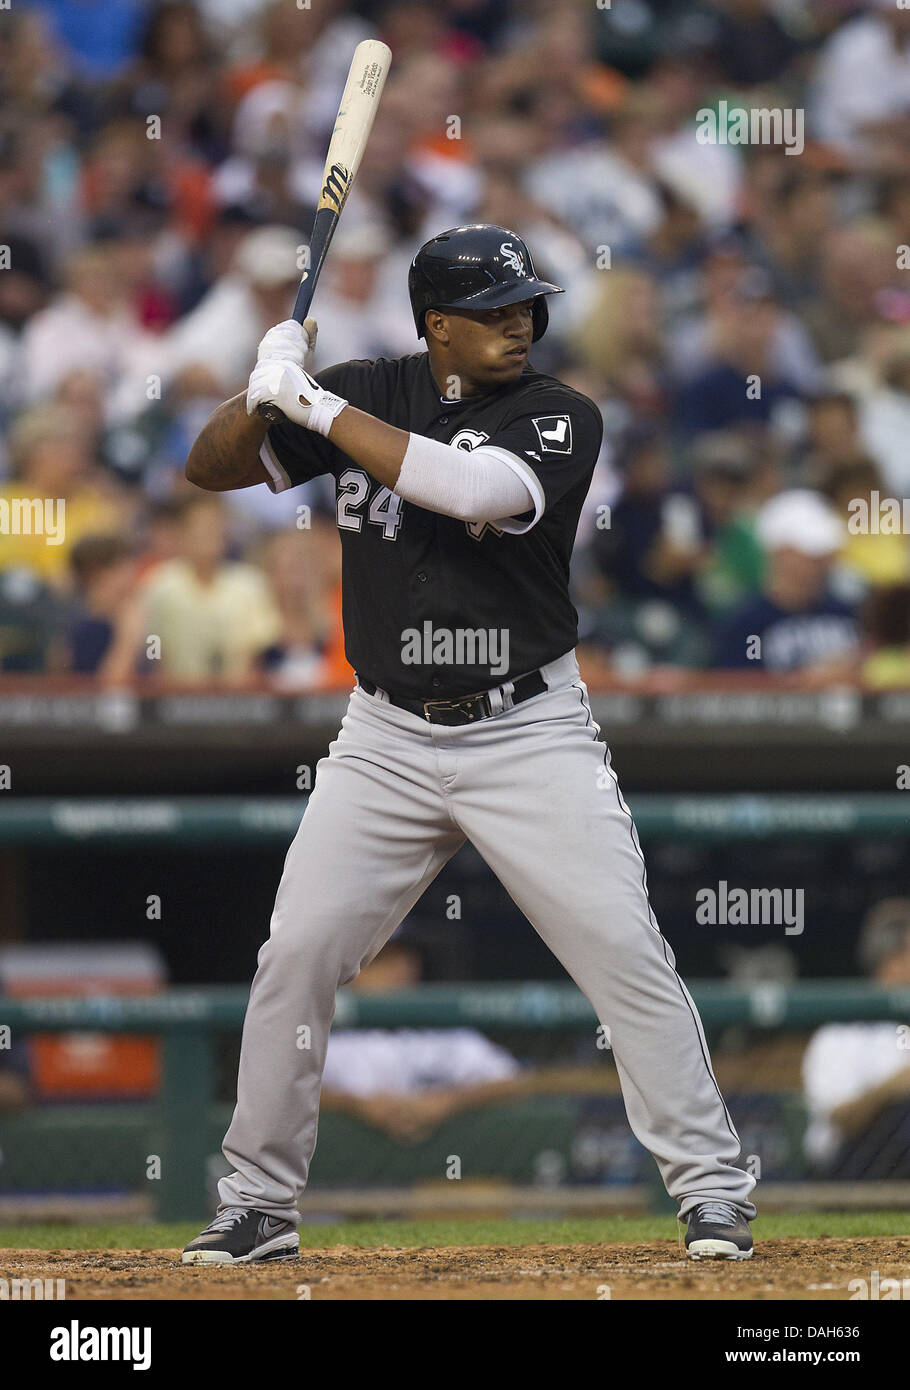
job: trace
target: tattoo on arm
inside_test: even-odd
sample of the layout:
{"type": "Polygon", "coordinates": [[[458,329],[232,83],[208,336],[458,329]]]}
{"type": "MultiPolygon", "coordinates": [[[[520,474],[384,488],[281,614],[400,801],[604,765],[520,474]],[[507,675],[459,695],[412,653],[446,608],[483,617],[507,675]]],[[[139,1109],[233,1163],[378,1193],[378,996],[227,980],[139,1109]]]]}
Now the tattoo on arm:
{"type": "Polygon", "coordinates": [[[246,396],[244,391],[217,408],[206,423],[191,448],[186,465],[186,476],[189,481],[206,490],[221,491],[247,487],[267,480],[268,474],[259,457],[259,450],[267,432],[268,424],[257,415],[249,416],[246,410],[246,396]]]}

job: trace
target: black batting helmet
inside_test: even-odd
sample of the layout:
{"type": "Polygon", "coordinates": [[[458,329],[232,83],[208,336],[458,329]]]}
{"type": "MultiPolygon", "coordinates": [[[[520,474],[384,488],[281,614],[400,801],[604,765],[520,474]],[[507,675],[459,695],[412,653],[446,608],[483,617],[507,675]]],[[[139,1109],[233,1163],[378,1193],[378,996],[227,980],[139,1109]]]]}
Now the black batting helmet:
{"type": "Polygon", "coordinates": [[[424,313],[430,308],[489,309],[533,299],[533,340],[537,341],[545,331],[549,320],[545,295],[564,292],[557,285],[538,279],[526,244],[516,233],[494,224],[474,224],[454,228],[431,239],[417,252],[409,271],[409,294],[418,336],[425,336],[424,313]]]}

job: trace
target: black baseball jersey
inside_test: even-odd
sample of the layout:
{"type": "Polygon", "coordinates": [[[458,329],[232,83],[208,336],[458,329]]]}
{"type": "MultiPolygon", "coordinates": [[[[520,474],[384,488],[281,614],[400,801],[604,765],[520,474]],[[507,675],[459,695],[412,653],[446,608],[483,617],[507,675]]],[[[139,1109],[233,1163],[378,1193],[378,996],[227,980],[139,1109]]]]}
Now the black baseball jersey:
{"type": "Polygon", "coordinates": [[[271,426],[262,452],[276,492],[330,472],[336,480],[337,523],[342,542],[343,617],[346,657],[357,673],[393,694],[421,699],[456,697],[486,689],[533,670],[572,649],[577,640],[577,615],[568,593],[569,564],[578,521],[600,447],[603,422],[592,400],[527,365],[516,384],[458,401],[442,399],[430,371],[428,353],[393,360],[349,361],[316,374],[324,388],[393,426],[466,449],[485,445],[503,448],[526,465],[525,479],[536,506],[522,517],[470,524],[403,501],[325,438],[287,420],[271,426]]]}

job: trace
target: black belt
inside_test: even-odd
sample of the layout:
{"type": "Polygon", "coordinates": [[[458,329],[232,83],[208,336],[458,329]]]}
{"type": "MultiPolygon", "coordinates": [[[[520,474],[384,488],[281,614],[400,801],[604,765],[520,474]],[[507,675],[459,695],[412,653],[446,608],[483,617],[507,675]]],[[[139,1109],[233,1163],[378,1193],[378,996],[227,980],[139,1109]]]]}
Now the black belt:
{"type": "MultiPolygon", "coordinates": [[[[389,703],[425,718],[428,722],[452,726],[460,725],[491,717],[501,711],[493,709],[489,691],[482,691],[452,700],[441,699],[421,700],[399,697],[387,692],[389,703]]],[[[511,702],[514,706],[545,691],[549,688],[540,670],[518,677],[512,684],[511,702]]],[[[358,685],[369,695],[375,695],[379,688],[371,681],[358,675],[358,685]]]]}

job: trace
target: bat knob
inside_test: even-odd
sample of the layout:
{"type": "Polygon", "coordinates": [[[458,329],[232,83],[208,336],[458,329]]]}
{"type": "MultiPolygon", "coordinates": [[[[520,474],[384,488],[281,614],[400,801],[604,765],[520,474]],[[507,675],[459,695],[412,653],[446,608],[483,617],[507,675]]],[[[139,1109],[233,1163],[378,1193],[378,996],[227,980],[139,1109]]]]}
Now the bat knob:
{"type": "Polygon", "coordinates": [[[283,412],[274,403],[266,402],[262,402],[257,407],[257,414],[271,424],[277,423],[285,418],[283,412]]]}

